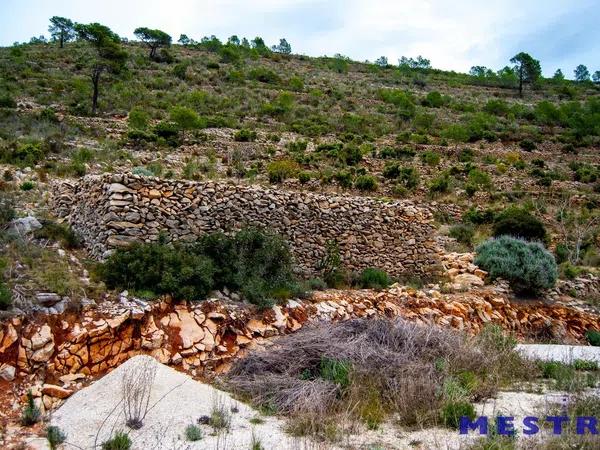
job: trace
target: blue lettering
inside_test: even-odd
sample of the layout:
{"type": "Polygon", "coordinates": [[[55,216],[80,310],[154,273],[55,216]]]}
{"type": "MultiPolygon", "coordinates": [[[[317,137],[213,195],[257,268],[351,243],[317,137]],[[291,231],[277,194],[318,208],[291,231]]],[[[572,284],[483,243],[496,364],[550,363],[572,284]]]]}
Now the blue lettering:
{"type": "Polygon", "coordinates": [[[595,417],[591,417],[581,416],[582,417],[577,417],[576,422],[576,433],[579,435],[585,434],[585,430],[588,429],[590,434],[594,435],[598,434],[597,425],[597,420],[595,417]]]}
{"type": "Polygon", "coordinates": [[[539,431],[539,426],[537,425],[538,419],[537,417],[532,416],[528,416],[524,418],[523,422],[524,428],[524,432],[523,430],[524,435],[533,435],[538,433],[539,431]]]}
{"type": "Polygon", "coordinates": [[[476,421],[472,422],[469,417],[465,416],[461,416],[459,426],[460,434],[468,434],[469,429],[474,431],[479,428],[479,435],[486,435],[488,432],[488,421],[487,417],[483,416],[479,417],[476,421]]]}
{"type": "Polygon", "coordinates": [[[545,421],[552,422],[553,424],[553,434],[558,435],[562,434],[562,431],[563,423],[569,421],[569,417],[565,416],[547,416],[545,421]]]}
{"type": "Polygon", "coordinates": [[[513,435],[515,431],[513,424],[514,417],[498,416],[496,419],[497,431],[499,435],[505,435],[509,436],[513,435]]]}

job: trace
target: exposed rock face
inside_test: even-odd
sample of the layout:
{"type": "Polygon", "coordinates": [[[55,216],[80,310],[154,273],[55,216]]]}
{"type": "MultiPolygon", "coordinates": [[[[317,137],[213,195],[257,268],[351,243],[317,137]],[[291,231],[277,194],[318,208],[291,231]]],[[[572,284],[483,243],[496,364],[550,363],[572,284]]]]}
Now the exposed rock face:
{"type": "Polygon", "coordinates": [[[438,259],[431,214],[428,210],[409,201],[385,202],[363,197],[332,196],[210,181],[199,182],[164,180],[127,174],[86,177],[75,186],[64,183],[57,186],[54,198],[58,213],[67,216],[72,227],[82,234],[93,256],[102,257],[106,250],[127,246],[134,241],[156,241],[161,230],[165,230],[171,239],[189,240],[208,232],[218,231],[231,232],[246,226],[257,226],[271,229],[285,237],[289,241],[297,263],[306,274],[313,273],[324,254],[328,240],[337,240],[345,266],[351,269],[359,270],[367,267],[380,267],[392,275],[413,274],[430,274],[438,269],[438,259]]]}
{"type": "MultiPolygon", "coordinates": [[[[489,288],[454,294],[444,294],[436,290],[418,290],[395,286],[380,292],[365,290],[316,292],[310,300],[292,300],[261,313],[240,305],[228,305],[216,300],[194,303],[183,302],[175,304],[167,298],[141,307],[145,312],[141,315],[132,313],[141,305],[127,306],[112,304],[105,309],[87,311],[74,323],[60,322],[39,324],[17,319],[0,329],[4,337],[4,350],[0,350],[0,376],[6,379],[27,374],[44,374],[67,384],[83,376],[95,376],[113,368],[132,356],[143,353],[151,355],[163,363],[177,365],[194,374],[204,374],[225,369],[232,358],[237,357],[264,338],[296,331],[310,321],[335,321],[374,316],[399,317],[425,324],[434,324],[459,329],[472,334],[478,333],[486,323],[494,323],[522,337],[553,335],[565,341],[583,341],[587,329],[600,329],[600,317],[577,309],[535,302],[525,304],[511,303],[507,296],[489,288]]],[[[69,394],[42,383],[39,390],[46,396],[59,399],[69,394]]]]}

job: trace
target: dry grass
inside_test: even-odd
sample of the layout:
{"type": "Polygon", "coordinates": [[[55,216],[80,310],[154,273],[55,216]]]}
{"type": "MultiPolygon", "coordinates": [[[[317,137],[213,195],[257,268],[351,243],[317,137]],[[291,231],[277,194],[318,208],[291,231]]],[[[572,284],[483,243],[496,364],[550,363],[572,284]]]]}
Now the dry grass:
{"type": "Polygon", "coordinates": [[[507,339],[496,330],[487,331],[479,338],[475,339],[451,330],[434,327],[424,327],[400,320],[362,320],[358,319],[336,324],[318,325],[306,328],[295,334],[283,337],[271,349],[256,352],[235,363],[227,378],[228,386],[240,396],[247,398],[262,409],[291,417],[290,430],[295,434],[309,434],[334,439],[338,436],[341,424],[347,424],[347,428],[354,428],[360,421],[370,428],[375,428],[392,413],[402,425],[425,425],[438,423],[441,408],[450,401],[474,401],[493,395],[500,386],[518,378],[527,378],[532,372],[527,365],[513,350],[514,342],[507,339]]]}

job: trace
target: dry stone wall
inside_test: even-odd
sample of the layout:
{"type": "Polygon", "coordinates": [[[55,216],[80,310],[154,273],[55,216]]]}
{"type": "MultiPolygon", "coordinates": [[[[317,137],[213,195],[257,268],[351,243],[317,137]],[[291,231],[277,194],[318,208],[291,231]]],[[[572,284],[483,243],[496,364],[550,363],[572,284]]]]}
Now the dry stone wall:
{"type": "Polygon", "coordinates": [[[57,186],[54,198],[57,213],[67,218],[72,227],[82,235],[92,255],[100,259],[107,250],[125,246],[134,241],[157,241],[161,231],[165,231],[170,239],[189,240],[208,232],[220,231],[231,232],[246,226],[264,227],[283,235],[289,242],[298,265],[307,274],[315,273],[319,262],[325,254],[327,242],[332,239],[338,242],[344,266],[357,271],[367,267],[379,267],[394,275],[430,274],[438,270],[437,248],[434,238],[434,230],[430,211],[409,201],[396,201],[386,202],[364,197],[334,196],[249,185],[209,181],[198,182],[160,179],[129,174],[109,174],[100,176],[87,176],[75,184],[63,183],[57,186]]]}

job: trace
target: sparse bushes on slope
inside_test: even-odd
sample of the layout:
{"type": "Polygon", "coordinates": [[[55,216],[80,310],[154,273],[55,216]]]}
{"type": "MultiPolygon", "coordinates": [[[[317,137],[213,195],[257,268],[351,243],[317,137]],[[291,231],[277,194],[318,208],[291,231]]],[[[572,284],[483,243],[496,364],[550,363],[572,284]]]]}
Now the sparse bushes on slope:
{"type": "Polygon", "coordinates": [[[546,230],[543,223],[529,212],[524,209],[516,207],[510,207],[505,210],[496,216],[493,227],[493,236],[497,237],[505,235],[522,238],[526,240],[544,242],[546,239],[546,230]]]}
{"type": "Polygon", "coordinates": [[[535,242],[531,243],[507,236],[502,236],[498,238],[488,240],[476,249],[477,254],[475,264],[487,271],[492,279],[499,278],[506,279],[517,293],[534,294],[542,290],[551,288],[555,285],[557,277],[557,267],[554,257],[540,244],[535,242]]]}
{"type": "Polygon", "coordinates": [[[382,289],[387,288],[391,284],[391,280],[388,274],[384,271],[380,269],[374,268],[365,268],[360,274],[358,280],[358,285],[363,288],[369,288],[382,289]]]}

